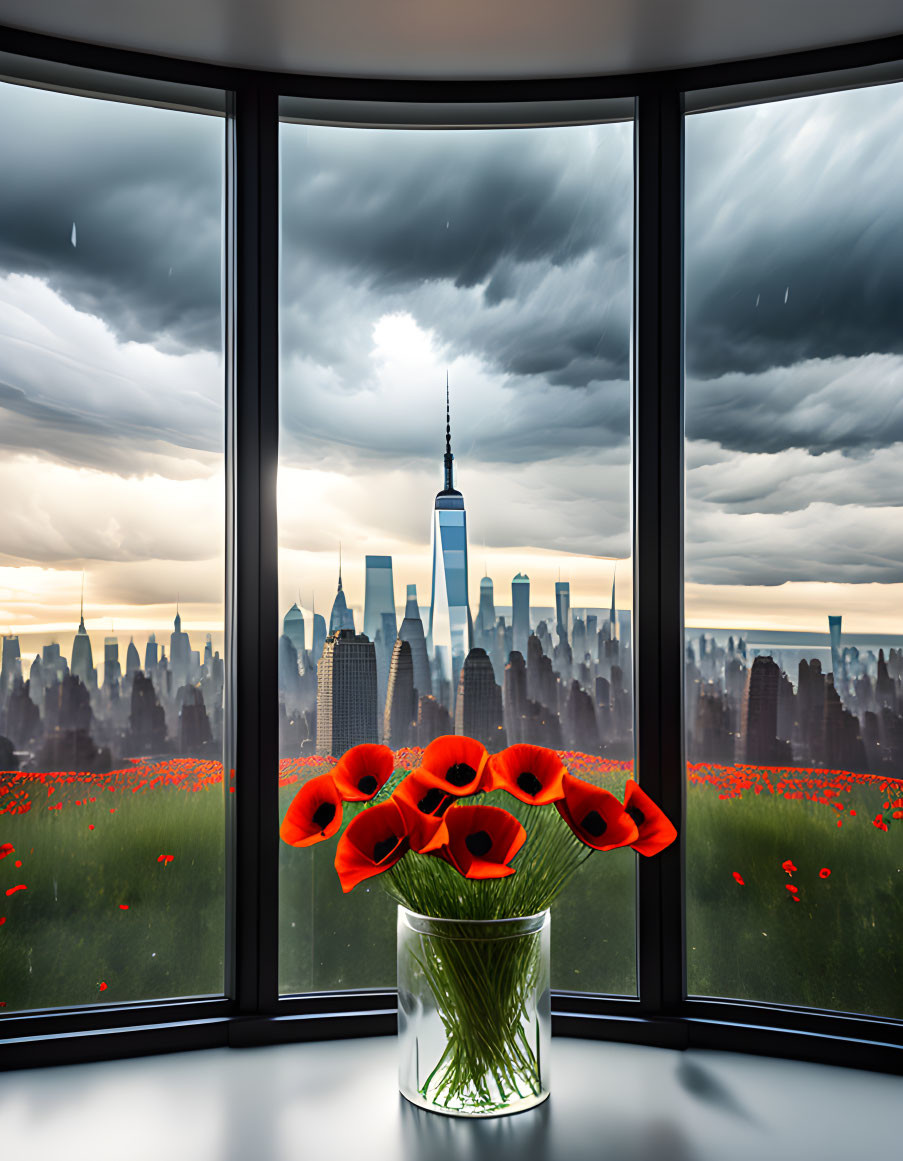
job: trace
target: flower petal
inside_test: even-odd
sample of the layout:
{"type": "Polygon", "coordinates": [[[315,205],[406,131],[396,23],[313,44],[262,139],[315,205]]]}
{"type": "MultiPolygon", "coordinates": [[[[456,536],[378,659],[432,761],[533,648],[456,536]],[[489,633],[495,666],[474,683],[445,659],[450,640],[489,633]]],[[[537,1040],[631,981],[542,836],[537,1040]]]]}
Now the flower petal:
{"type": "Polygon", "coordinates": [[[342,799],[331,774],[325,774],[312,779],[303,785],[291,803],[280,828],[280,838],[291,846],[301,847],[312,845],[330,837],[338,831],[342,822],[342,799]]]}
{"type": "Polygon", "coordinates": [[[665,814],[639,786],[635,781],[629,779],[626,784],[624,808],[637,825],[640,840],[630,844],[638,853],[648,856],[656,854],[672,843],[677,838],[677,831],[665,814]]]}
{"type": "Polygon", "coordinates": [[[395,765],[393,752],[388,746],[373,744],[361,744],[347,751],[330,772],[344,801],[368,801],[374,797],[391,776],[395,765]]]}
{"type": "Polygon", "coordinates": [[[390,800],[397,802],[405,821],[406,831],[411,849],[417,852],[422,851],[426,845],[432,842],[441,829],[444,840],[447,833],[444,828],[443,816],[448,808],[456,801],[456,797],[449,793],[444,782],[422,769],[412,772],[397,786],[390,800]]]}
{"type": "Polygon", "coordinates": [[[483,744],[466,736],[444,735],[434,740],[425,750],[421,759],[421,767],[440,781],[449,792],[457,797],[467,796],[482,788],[481,782],[489,755],[483,744]]]}
{"type": "Polygon", "coordinates": [[[516,744],[490,757],[484,782],[487,790],[503,789],[525,803],[537,805],[549,804],[561,799],[564,795],[562,780],[567,772],[556,752],[542,747],[526,744],[516,744]]]}
{"type": "Polygon", "coordinates": [[[426,849],[444,859],[466,878],[480,880],[504,877],[514,873],[514,868],[508,864],[526,840],[526,833],[520,822],[508,812],[500,808],[486,805],[457,805],[449,808],[444,815],[445,841],[441,843],[438,835],[426,849]]]}
{"type": "Polygon", "coordinates": [[[559,813],[580,841],[594,849],[604,851],[632,844],[638,839],[638,828],[618,799],[612,793],[567,774],[563,778],[564,798],[555,804],[559,813]]]}
{"type": "Polygon", "coordinates": [[[364,810],[349,823],[337,844],[335,864],[343,892],[347,893],[360,882],[367,878],[380,874],[396,864],[410,848],[405,832],[405,822],[398,804],[391,799],[364,810]]]}

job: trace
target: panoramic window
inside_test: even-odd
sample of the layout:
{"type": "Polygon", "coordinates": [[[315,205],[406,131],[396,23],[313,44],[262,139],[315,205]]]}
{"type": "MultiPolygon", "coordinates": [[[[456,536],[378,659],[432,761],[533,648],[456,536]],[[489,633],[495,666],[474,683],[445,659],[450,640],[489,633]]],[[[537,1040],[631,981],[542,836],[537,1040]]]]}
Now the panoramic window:
{"type": "MultiPolygon", "coordinates": [[[[304,781],[323,773],[358,742],[382,742],[393,749],[396,772],[417,768],[424,746],[446,733],[475,737],[491,752],[520,741],[560,750],[569,770],[619,794],[632,771],[630,338],[633,222],[633,125],[629,122],[535,129],[356,129],[286,122],[281,125],[281,423],[279,468],[280,696],[280,814],[304,781]]],[[[343,895],[333,866],[334,842],[301,849],[280,845],[280,992],[289,993],[395,984],[395,905],[375,881],[343,895]]],[[[553,910],[553,987],[635,995],[634,853],[624,848],[587,861],[553,910]]]]}
{"type": "Polygon", "coordinates": [[[222,300],[225,122],[221,116],[99,99],[0,82],[0,468],[5,514],[0,542],[0,1006],[6,1011],[223,993],[225,792],[223,773],[225,426],[222,300]]]}
{"type": "Polygon", "coordinates": [[[900,611],[903,594],[903,457],[903,332],[899,323],[903,296],[903,86],[895,84],[694,114],[686,119],[686,558],[687,946],[689,993],[903,1017],[903,640],[900,611]]]}

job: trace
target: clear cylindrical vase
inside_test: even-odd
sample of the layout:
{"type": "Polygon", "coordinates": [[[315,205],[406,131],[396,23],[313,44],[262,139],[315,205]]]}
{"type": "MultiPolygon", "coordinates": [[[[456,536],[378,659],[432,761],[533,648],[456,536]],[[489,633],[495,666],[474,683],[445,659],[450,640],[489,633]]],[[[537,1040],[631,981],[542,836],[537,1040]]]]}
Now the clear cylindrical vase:
{"type": "Polygon", "coordinates": [[[549,969],[550,911],[519,918],[488,920],[439,919],[418,914],[398,906],[398,987],[399,1085],[404,1098],[423,1108],[451,1115],[492,1116],[522,1111],[543,1102],[549,1095],[549,1052],[551,1025],[549,969]]]}

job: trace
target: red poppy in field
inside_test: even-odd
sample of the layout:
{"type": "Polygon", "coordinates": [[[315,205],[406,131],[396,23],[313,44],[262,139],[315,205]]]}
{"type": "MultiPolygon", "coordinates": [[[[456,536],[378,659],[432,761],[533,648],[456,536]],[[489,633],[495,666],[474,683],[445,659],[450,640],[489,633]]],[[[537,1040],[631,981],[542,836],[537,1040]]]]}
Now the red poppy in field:
{"type": "Polygon", "coordinates": [[[556,752],[542,747],[526,744],[515,744],[489,758],[484,786],[488,790],[503,789],[525,803],[537,805],[550,804],[564,797],[562,781],[567,772],[556,752]]]}
{"type": "Polygon", "coordinates": [[[745,885],[745,881],[737,871],[732,872],[733,877],[737,883],[741,885],[745,885]]]}
{"type": "Polygon", "coordinates": [[[27,890],[27,886],[24,884],[20,884],[6,890],[6,896],[11,896],[17,892],[27,890]]]}
{"type": "Polygon", "coordinates": [[[15,849],[10,843],[0,844],[0,859],[4,858],[13,853],[15,849]]]}
{"type": "Polygon", "coordinates": [[[579,840],[594,849],[605,851],[635,843],[639,834],[637,826],[616,797],[609,792],[565,773],[563,780],[564,798],[555,804],[558,811],[579,840]]]}
{"type": "Polygon", "coordinates": [[[822,867],[819,872],[819,877],[823,879],[828,878],[831,874],[831,870],[826,867],[822,867]]]}
{"type": "Polygon", "coordinates": [[[458,805],[450,808],[445,815],[445,835],[438,834],[427,848],[449,863],[463,876],[470,879],[481,880],[505,877],[515,873],[509,863],[526,840],[526,832],[520,822],[508,812],[500,808],[486,805],[458,805]]]}
{"type": "Polygon", "coordinates": [[[297,847],[309,846],[332,836],[340,828],[342,820],[342,799],[331,774],[325,774],[310,780],[302,786],[291,803],[280,828],[280,837],[288,844],[297,847]]]}
{"type": "Polygon", "coordinates": [[[448,792],[458,797],[469,795],[482,788],[481,781],[488,758],[488,752],[480,742],[464,736],[444,735],[434,740],[423,753],[421,760],[421,768],[435,777],[448,792]]]}
{"type": "Polygon", "coordinates": [[[335,857],[335,865],[344,893],[348,892],[364,879],[380,874],[395,865],[409,849],[404,818],[398,804],[391,799],[365,810],[350,822],[338,842],[335,857]]]}
{"type": "Polygon", "coordinates": [[[391,776],[394,768],[394,754],[388,746],[373,744],[361,744],[347,751],[332,770],[331,775],[344,801],[368,801],[374,797],[391,776]]]}
{"type": "Polygon", "coordinates": [[[785,884],[785,887],[790,893],[795,894],[798,892],[798,888],[792,884],[785,884]]]}
{"type": "Polygon", "coordinates": [[[101,981],[98,985],[98,990],[103,991],[107,990],[108,986],[105,981],[101,981]]]}
{"type": "Polygon", "coordinates": [[[677,836],[677,831],[665,814],[639,786],[635,781],[629,779],[626,784],[624,808],[636,824],[639,834],[639,840],[630,844],[638,853],[649,856],[656,854],[673,842],[677,836]]]}
{"type": "Polygon", "coordinates": [[[782,863],[782,868],[789,876],[798,870],[798,869],[789,858],[782,863]]]}
{"type": "Polygon", "coordinates": [[[399,807],[405,822],[407,837],[412,850],[420,851],[433,840],[437,833],[443,826],[443,816],[448,808],[458,799],[445,788],[444,783],[427,772],[421,769],[411,773],[398,785],[391,798],[399,807]]]}

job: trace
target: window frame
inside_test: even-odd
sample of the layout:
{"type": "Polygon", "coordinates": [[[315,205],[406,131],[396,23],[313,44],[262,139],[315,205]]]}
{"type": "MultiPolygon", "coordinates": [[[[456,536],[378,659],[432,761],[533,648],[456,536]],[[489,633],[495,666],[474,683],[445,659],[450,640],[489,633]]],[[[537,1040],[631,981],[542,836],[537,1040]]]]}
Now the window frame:
{"type": "MultiPolygon", "coordinates": [[[[278,130],[280,97],[417,106],[528,103],[553,108],[559,101],[635,100],[635,224],[632,423],[634,511],[635,757],[643,784],[684,831],[685,769],[683,755],[683,94],[730,86],[770,86],[770,96],[831,88],[873,83],[874,67],[903,62],[903,36],[720,65],[630,76],[481,82],[371,80],[280,74],[188,62],[1,28],[5,53],[39,62],[47,76],[76,68],[97,70],[121,79],[124,96],[134,78],[227,91],[226,269],[227,455],[227,687],[225,765],[238,773],[228,840],[226,998],[171,1000],[0,1015],[0,1069],[94,1060],[204,1047],[340,1038],[395,1032],[395,992],[383,989],[279,997],[277,974],[278,793],[277,588],[276,468],[278,452],[278,130]]],[[[637,998],[553,992],[553,1030],[558,1034],[672,1047],[712,1047],[903,1073],[903,1021],[753,1002],[686,997],[683,858],[682,839],[656,859],[637,861],[637,998]]]]}

